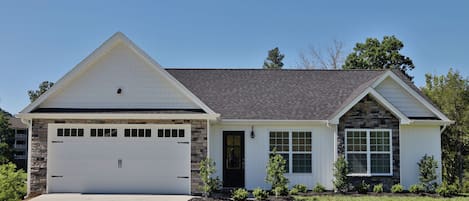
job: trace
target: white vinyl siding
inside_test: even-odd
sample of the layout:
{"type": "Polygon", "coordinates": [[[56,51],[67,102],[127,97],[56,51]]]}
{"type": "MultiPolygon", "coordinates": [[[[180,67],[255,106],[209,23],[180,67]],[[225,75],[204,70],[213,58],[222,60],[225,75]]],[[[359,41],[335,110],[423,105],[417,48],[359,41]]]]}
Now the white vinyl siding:
{"type": "Polygon", "coordinates": [[[350,168],[350,172],[349,176],[392,176],[392,133],[391,129],[345,129],[345,156],[350,168]]]}
{"type": "Polygon", "coordinates": [[[114,47],[105,55],[96,62],[91,64],[92,66],[80,76],[70,82],[67,86],[50,97],[39,106],[42,108],[167,108],[198,109],[200,108],[160,74],[148,63],[126,46],[122,44],[119,44],[114,47]],[[121,95],[116,92],[120,87],[122,91],[121,95]]]}
{"type": "Polygon", "coordinates": [[[383,96],[387,100],[399,110],[408,117],[435,117],[435,115],[416,99],[397,83],[391,79],[387,78],[374,89],[383,96]]]}

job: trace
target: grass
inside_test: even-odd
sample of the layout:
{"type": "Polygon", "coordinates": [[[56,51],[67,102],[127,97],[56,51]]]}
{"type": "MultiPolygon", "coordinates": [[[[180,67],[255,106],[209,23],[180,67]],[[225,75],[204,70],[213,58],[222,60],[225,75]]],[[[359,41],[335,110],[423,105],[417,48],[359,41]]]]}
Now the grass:
{"type": "Polygon", "coordinates": [[[296,195],[295,200],[300,201],[373,201],[377,200],[382,201],[396,201],[394,200],[403,201],[468,201],[469,199],[468,197],[464,197],[444,198],[423,197],[413,196],[365,196],[367,195],[359,196],[346,196],[336,195],[334,196],[309,196],[305,197],[301,196],[297,196],[296,195]]]}

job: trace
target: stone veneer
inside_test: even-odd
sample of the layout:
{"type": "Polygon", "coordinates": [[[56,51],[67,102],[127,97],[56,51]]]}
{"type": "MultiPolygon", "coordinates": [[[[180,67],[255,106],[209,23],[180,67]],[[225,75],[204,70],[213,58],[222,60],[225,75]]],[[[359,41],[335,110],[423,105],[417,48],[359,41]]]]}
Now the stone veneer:
{"type": "Polygon", "coordinates": [[[200,193],[200,189],[202,182],[199,176],[199,162],[207,156],[207,120],[83,120],[75,119],[77,120],[69,119],[65,120],[43,119],[34,119],[32,125],[31,154],[31,167],[30,174],[31,172],[30,194],[27,196],[33,196],[46,193],[46,186],[47,180],[46,176],[47,168],[47,132],[49,123],[79,123],[102,124],[191,124],[191,191],[194,195],[200,193]]]}
{"type": "Polygon", "coordinates": [[[345,129],[348,128],[370,128],[368,129],[379,128],[392,129],[392,144],[393,176],[349,177],[352,184],[355,185],[359,183],[363,180],[369,184],[376,184],[383,183],[383,187],[387,190],[389,190],[391,186],[400,182],[400,171],[399,148],[399,129],[400,121],[396,117],[377,102],[371,96],[367,95],[346,113],[340,118],[338,129],[338,152],[339,156],[344,156],[345,152],[345,129]]]}

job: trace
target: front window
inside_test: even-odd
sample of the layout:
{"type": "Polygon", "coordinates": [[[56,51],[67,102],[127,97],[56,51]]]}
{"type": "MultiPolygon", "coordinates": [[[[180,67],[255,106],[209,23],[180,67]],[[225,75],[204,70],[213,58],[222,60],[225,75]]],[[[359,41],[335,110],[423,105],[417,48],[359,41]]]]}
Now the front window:
{"type": "Polygon", "coordinates": [[[311,132],[307,131],[271,131],[270,134],[270,152],[272,153],[274,149],[286,160],[286,172],[299,173],[312,173],[312,155],[311,153],[312,149],[311,132]]]}
{"type": "Polygon", "coordinates": [[[390,129],[346,129],[345,143],[346,147],[346,156],[350,169],[350,176],[358,175],[356,176],[371,175],[392,175],[392,138],[390,129]]]}

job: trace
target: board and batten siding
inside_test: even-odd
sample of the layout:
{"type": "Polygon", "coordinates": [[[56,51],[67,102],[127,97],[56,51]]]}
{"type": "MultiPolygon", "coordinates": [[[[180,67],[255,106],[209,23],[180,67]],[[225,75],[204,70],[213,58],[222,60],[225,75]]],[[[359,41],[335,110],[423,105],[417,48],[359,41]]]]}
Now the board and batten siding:
{"type": "Polygon", "coordinates": [[[303,184],[307,185],[309,189],[313,188],[318,182],[323,185],[328,189],[332,189],[334,154],[334,135],[332,129],[325,126],[280,126],[260,125],[254,126],[255,139],[250,137],[251,125],[228,126],[220,124],[211,125],[209,140],[210,151],[209,156],[216,162],[216,175],[223,181],[223,131],[244,131],[245,135],[245,188],[251,190],[257,187],[265,189],[270,189],[270,185],[265,182],[266,172],[266,167],[268,162],[269,150],[269,131],[312,131],[312,173],[288,173],[286,175],[290,182],[290,186],[297,184],[303,184]]]}
{"type": "Polygon", "coordinates": [[[429,155],[429,156],[433,155],[438,162],[437,175],[437,182],[440,183],[442,178],[441,177],[441,169],[442,165],[441,160],[441,139],[440,130],[439,126],[409,126],[401,125],[400,132],[400,159],[401,163],[400,166],[401,184],[405,186],[405,188],[409,188],[411,185],[419,183],[419,169],[417,164],[425,154],[429,155]]]}
{"type": "Polygon", "coordinates": [[[97,61],[78,77],[61,90],[56,93],[39,106],[42,108],[167,108],[198,109],[199,107],[195,104],[160,74],[148,63],[127,46],[119,43],[97,61]],[[122,88],[122,94],[117,94],[117,88],[122,88]]]}
{"type": "Polygon", "coordinates": [[[408,117],[434,117],[435,115],[410,94],[404,89],[391,79],[387,78],[380,83],[375,89],[385,98],[393,105],[408,117]]]}

